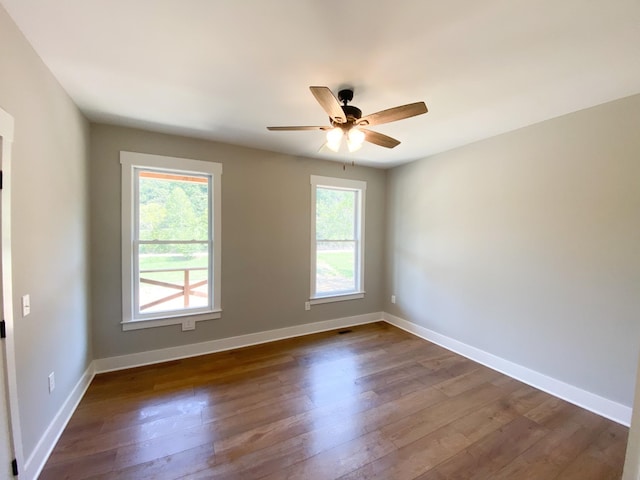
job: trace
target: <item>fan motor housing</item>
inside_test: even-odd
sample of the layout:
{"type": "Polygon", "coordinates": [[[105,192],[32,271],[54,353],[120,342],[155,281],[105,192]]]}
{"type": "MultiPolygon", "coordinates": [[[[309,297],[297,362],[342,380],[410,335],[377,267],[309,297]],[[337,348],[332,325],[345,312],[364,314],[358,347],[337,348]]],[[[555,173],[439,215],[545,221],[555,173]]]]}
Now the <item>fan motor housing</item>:
{"type": "Polygon", "coordinates": [[[360,119],[362,115],[362,111],[358,108],[354,106],[350,105],[343,105],[342,108],[348,120],[353,119],[351,120],[356,120],[360,119]]]}
{"type": "MultiPolygon", "coordinates": [[[[353,98],[354,93],[352,89],[343,89],[338,92],[338,99],[344,104],[341,106],[347,120],[345,125],[351,125],[362,117],[362,111],[358,108],[354,106],[348,104],[353,98]]],[[[331,121],[332,125],[337,126],[332,120],[331,121]]]]}

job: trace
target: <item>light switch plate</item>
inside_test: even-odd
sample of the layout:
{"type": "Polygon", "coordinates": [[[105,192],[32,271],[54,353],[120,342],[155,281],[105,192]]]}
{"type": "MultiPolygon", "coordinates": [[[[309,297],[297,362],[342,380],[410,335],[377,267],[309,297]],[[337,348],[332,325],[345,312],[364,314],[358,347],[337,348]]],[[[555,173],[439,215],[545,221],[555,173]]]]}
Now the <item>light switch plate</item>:
{"type": "Polygon", "coordinates": [[[22,296],[22,316],[25,317],[29,315],[30,313],[30,296],[31,295],[27,294],[22,296]]]}

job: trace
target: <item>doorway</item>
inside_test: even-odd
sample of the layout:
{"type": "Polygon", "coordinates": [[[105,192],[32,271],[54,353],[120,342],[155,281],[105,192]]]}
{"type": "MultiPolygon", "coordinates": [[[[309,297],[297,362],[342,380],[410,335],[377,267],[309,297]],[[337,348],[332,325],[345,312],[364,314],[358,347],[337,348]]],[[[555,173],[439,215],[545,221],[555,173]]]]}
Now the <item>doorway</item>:
{"type": "Polygon", "coordinates": [[[2,329],[5,338],[0,339],[0,478],[10,478],[14,473],[14,468],[20,469],[23,465],[22,447],[18,411],[14,340],[11,259],[11,196],[10,192],[11,148],[13,140],[14,122],[13,117],[0,108],[0,251],[0,310],[3,322],[2,329]]]}

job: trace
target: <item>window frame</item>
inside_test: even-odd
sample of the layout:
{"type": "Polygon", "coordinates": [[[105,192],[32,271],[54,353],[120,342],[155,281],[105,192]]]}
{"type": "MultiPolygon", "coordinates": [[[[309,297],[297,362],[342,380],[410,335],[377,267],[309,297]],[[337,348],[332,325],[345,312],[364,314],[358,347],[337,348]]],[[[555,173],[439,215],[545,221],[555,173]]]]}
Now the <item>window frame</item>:
{"type": "Polygon", "coordinates": [[[213,162],[133,152],[121,151],[120,158],[122,177],[121,207],[122,235],[122,319],[121,324],[124,331],[179,324],[185,329],[192,329],[197,321],[221,318],[221,186],[222,164],[213,162]],[[209,212],[210,218],[210,237],[211,249],[209,257],[209,280],[212,286],[209,306],[193,311],[180,310],[167,312],[158,312],[140,315],[135,312],[136,286],[137,256],[134,252],[138,219],[136,217],[137,206],[133,204],[138,202],[136,169],[149,169],[174,174],[188,174],[204,176],[209,178],[210,198],[209,212]]]}
{"type": "Polygon", "coordinates": [[[311,254],[310,291],[309,304],[313,305],[365,298],[364,283],[365,222],[366,190],[366,181],[311,175],[310,179],[311,189],[311,246],[310,250],[311,254]],[[355,240],[356,245],[355,252],[357,261],[355,267],[356,283],[354,291],[327,293],[329,294],[317,294],[317,250],[316,227],[316,192],[319,187],[328,189],[352,191],[356,192],[356,207],[354,212],[356,217],[355,240]]]}

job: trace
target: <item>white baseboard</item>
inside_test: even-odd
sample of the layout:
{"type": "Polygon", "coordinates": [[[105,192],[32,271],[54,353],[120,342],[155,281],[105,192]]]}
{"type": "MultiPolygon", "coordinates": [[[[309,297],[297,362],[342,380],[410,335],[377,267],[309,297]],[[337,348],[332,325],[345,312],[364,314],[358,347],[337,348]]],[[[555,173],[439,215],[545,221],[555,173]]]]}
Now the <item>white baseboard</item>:
{"type": "Polygon", "coordinates": [[[36,446],[34,450],[28,457],[23,467],[20,472],[20,479],[34,480],[38,478],[48,458],[70,419],[84,395],[92,380],[95,374],[93,361],[83,374],[55,416],[36,446]]]}
{"type": "Polygon", "coordinates": [[[623,425],[629,426],[631,421],[632,408],[579,388],[489,353],[441,334],[385,312],[384,320],[388,323],[486,366],[548,393],[623,425]]]}
{"type": "Polygon", "coordinates": [[[187,345],[100,359],[94,361],[96,373],[101,373],[158,363],[228,350],[300,336],[346,327],[376,322],[383,320],[383,312],[372,313],[323,321],[233,337],[187,345]]]}

